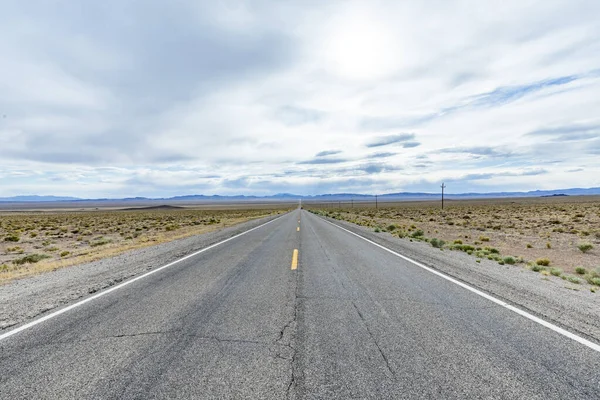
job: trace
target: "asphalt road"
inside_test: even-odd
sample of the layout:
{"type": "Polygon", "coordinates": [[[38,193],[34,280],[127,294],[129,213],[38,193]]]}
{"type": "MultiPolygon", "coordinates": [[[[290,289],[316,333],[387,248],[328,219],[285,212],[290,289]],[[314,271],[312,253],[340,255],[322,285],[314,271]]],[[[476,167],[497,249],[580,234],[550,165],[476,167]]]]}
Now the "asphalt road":
{"type": "Polygon", "coordinates": [[[342,230],[305,211],[297,210],[253,231],[148,276],[0,341],[0,399],[60,399],[249,398],[254,399],[319,398],[424,398],[589,399],[600,398],[600,353],[435,275],[342,230]],[[298,249],[297,269],[293,269],[293,250],[298,249]]]}

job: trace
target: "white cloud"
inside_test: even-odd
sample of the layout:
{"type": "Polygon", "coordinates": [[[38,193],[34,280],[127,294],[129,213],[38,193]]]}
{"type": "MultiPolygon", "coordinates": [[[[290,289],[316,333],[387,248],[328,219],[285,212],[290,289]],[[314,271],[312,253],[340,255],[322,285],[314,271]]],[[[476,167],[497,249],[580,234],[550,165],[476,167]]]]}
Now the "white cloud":
{"type": "Polygon", "coordinates": [[[191,192],[267,194],[272,192],[393,191],[414,188],[437,190],[438,180],[447,179],[462,190],[508,190],[600,185],[599,144],[591,138],[558,142],[557,137],[527,134],[536,130],[560,127],[599,125],[600,93],[600,3],[593,1],[490,1],[483,3],[432,0],[421,2],[372,1],[292,2],[269,4],[240,2],[181,2],[166,9],[157,1],[128,6],[114,0],[76,12],[66,3],[56,8],[8,2],[0,19],[6,33],[0,40],[3,60],[0,66],[0,181],[5,195],[28,193],[86,196],[172,195],[191,192]],[[385,153],[385,165],[368,162],[374,150],[365,145],[379,141],[378,153],[385,153]],[[342,151],[327,162],[314,161],[315,154],[334,149],[342,151]],[[413,145],[380,139],[414,134],[413,145]],[[526,172],[538,169],[547,170],[542,179],[526,172]],[[45,171],[39,176],[22,171],[45,171]]]}

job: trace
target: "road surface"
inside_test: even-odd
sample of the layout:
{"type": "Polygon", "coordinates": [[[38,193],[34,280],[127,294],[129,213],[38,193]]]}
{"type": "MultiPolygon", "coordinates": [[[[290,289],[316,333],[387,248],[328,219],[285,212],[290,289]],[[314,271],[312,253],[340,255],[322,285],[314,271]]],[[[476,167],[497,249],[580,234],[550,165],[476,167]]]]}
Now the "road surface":
{"type": "Polygon", "coordinates": [[[583,399],[600,398],[600,353],[409,262],[339,228],[306,211],[296,210],[252,231],[144,277],[47,320],[0,340],[0,399],[156,399],[161,398],[342,399],[430,398],[583,399]]]}

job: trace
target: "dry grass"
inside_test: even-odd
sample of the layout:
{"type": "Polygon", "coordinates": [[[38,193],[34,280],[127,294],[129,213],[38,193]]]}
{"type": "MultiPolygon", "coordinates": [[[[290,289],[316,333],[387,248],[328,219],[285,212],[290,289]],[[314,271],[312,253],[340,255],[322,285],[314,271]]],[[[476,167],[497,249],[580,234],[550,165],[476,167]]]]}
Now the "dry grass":
{"type": "Polygon", "coordinates": [[[494,258],[513,256],[518,260],[533,261],[540,259],[548,259],[551,266],[573,274],[577,266],[594,269],[600,266],[600,197],[575,197],[453,201],[442,211],[438,202],[380,204],[379,210],[372,207],[349,207],[335,208],[313,207],[313,211],[396,235],[420,240],[434,238],[450,243],[447,247],[465,251],[475,255],[479,254],[477,248],[489,254],[484,248],[497,250],[499,255],[485,254],[494,258]],[[583,247],[581,243],[593,245],[583,247]]]}
{"type": "Polygon", "coordinates": [[[6,213],[0,216],[0,284],[16,278],[20,278],[117,255],[129,250],[136,249],[212,231],[253,219],[283,212],[274,208],[270,209],[249,209],[203,210],[191,209],[108,211],[104,210],[81,212],[46,212],[6,213]]]}

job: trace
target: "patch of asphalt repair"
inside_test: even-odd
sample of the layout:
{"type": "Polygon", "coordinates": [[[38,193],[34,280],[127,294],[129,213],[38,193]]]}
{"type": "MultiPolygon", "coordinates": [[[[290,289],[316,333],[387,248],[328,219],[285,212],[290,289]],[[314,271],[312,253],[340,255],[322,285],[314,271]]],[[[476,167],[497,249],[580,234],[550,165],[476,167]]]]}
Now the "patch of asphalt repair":
{"type": "Polygon", "coordinates": [[[366,238],[447,275],[463,282],[555,324],[595,342],[600,342],[600,293],[593,293],[584,285],[573,284],[554,276],[544,276],[520,266],[501,265],[494,261],[483,259],[478,264],[475,257],[459,251],[441,250],[433,247],[428,243],[399,238],[387,233],[376,233],[372,229],[327,217],[318,216],[366,238]]]}
{"type": "Polygon", "coordinates": [[[51,272],[12,281],[0,286],[0,333],[10,328],[30,321],[46,313],[67,305],[139,275],[177,260],[187,255],[272,220],[280,216],[279,214],[245,222],[215,231],[126,252],[117,256],[61,269],[51,272]]]}

